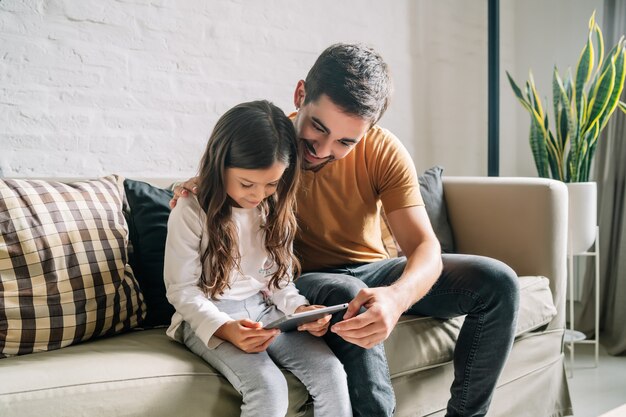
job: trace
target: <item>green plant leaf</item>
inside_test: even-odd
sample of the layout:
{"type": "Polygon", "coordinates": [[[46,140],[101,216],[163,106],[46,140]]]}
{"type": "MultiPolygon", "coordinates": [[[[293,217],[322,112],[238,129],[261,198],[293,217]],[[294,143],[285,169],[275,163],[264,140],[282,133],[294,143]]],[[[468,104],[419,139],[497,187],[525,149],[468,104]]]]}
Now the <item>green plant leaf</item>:
{"type": "MultiPolygon", "coordinates": [[[[597,65],[598,69],[602,65],[604,58],[604,42],[602,33],[598,25],[594,20],[593,29],[593,30],[596,36],[596,42],[597,42],[599,57],[598,55],[597,65]]],[[[592,17],[595,16],[595,10],[592,16],[592,17]]]]}
{"type": "Polygon", "coordinates": [[[613,92],[615,81],[615,67],[614,63],[615,57],[610,58],[611,63],[602,74],[595,85],[592,85],[589,94],[589,102],[587,106],[587,120],[583,128],[583,136],[591,126],[597,123],[605,110],[613,92]]]}
{"type": "Polygon", "coordinates": [[[559,161],[562,161],[565,153],[565,149],[570,141],[570,138],[578,134],[577,120],[574,113],[571,103],[567,95],[566,87],[564,86],[558,73],[555,67],[553,90],[554,102],[559,104],[558,108],[555,105],[555,113],[557,120],[557,127],[560,131],[561,138],[558,144],[559,146],[559,161]]]}
{"type": "Polygon", "coordinates": [[[530,82],[526,82],[526,97],[511,76],[507,70],[506,74],[513,91],[518,100],[522,105],[530,114],[530,126],[529,141],[535,163],[539,176],[546,178],[550,178],[547,147],[548,134],[545,128],[543,115],[538,112],[537,108],[541,108],[541,102],[537,103],[535,94],[531,94],[532,88],[530,82]]]}
{"type": "Polygon", "coordinates": [[[588,26],[590,30],[594,27],[595,23],[595,10],[594,10],[588,22],[588,26]]]}
{"type": "Polygon", "coordinates": [[[550,130],[546,130],[548,135],[546,143],[548,144],[547,149],[548,163],[550,167],[551,177],[554,178],[559,179],[563,178],[563,173],[561,161],[561,155],[558,148],[553,144],[557,141],[550,130]]]}
{"type": "Polygon", "coordinates": [[[531,117],[534,117],[535,110],[531,102],[530,93],[530,88],[526,82],[527,95],[528,99],[524,97],[524,96],[521,90],[512,78],[508,72],[506,72],[508,78],[514,93],[522,105],[531,115],[531,117]]]}
{"type": "Polygon", "coordinates": [[[542,124],[538,122],[537,118],[531,116],[531,122],[529,138],[531,149],[537,170],[539,176],[545,178],[550,178],[548,159],[548,155],[546,147],[546,135],[542,124]]]}
{"type": "Polygon", "coordinates": [[[553,72],[552,90],[553,96],[553,111],[555,119],[555,123],[556,141],[559,145],[559,147],[563,147],[567,139],[567,116],[563,114],[562,107],[567,103],[563,103],[563,99],[561,94],[562,82],[559,75],[557,67],[555,65],[553,72]]]}
{"type": "Polygon", "coordinates": [[[580,182],[587,181],[589,176],[589,171],[598,137],[600,132],[599,127],[599,123],[596,121],[591,127],[591,128],[585,135],[581,143],[582,145],[580,150],[580,154],[574,175],[572,178],[572,182],[580,182]]]}
{"type": "Polygon", "coordinates": [[[521,90],[515,82],[508,71],[506,71],[506,74],[512,89],[515,95],[520,101],[524,103],[526,102],[524,98],[523,94],[521,90]]]}
{"type": "Polygon", "coordinates": [[[572,77],[571,68],[568,68],[566,77],[564,81],[563,81],[567,97],[569,103],[572,103],[572,93],[573,95],[572,86],[572,77]]]}
{"type": "Polygon", "coordinates": [[[601,66],[597,71],[593,79],[588,85],[591,86],[590,89],[594,88],[597,83],[598,78],[607,70],[609,66],[612,62],[610,58],[614,56],[618,53],[619,48],[619,44],[616,44],[611,50],[604,61],[601,66]]]}
{"type": "Polygon", "coordinates": [[[626,113],[626,103],[619,100],[626,88],[626,42],[623,37],[611,50],[609,54],[605,55],[603,34],[595,19],[595,11],[589,20],[589,30],[587,39],[582,50],[574,74],[569,68],[562,79],[555,66],[553,73],[552,88],[552,104],[554,116],[554,129],[550,129],[549,113],[544,107],[534,81],[532,71],[529,71],[529,78],[522,91],[507,71],[508,78],[514,93],[522,105],[529,113],[531,121],[529,139],[538,174],[543,177],[550,177],[567,182],[588,181],[590,171],[600,135],[616,108],[626,113]]]}
{"type": "Polygon", "coordinates": [[[570,136],[570,145],[567,158],[566,173],[566,182],[575,181],[571,178],[575,178],[580,157],[580,152],[583,140],[583,124],[587,119],[586,115],[587,103],[587,95],[583,92],[581,95],[581,105],[578,116],[578,126],[576,134],[570,136]]]}
{"type": "Polygon", "coordinates": [[[587,41],[581,53],[577,67],[574,91],[576,107],[579,119],[579,125],[583,125],[582,120],[583,108],[585,104],[583,100],[585,94],[584,89],[585,84],[589,81],[593,67],[593,52],[592,33],[590,29],[587,41]]]}
{"type": "MultiPolygon", "coordinates": [[[[600,124],[600,130],[603,130],[608,122],[610,117],[618,105],[619,101],[619,98],[623,92],[626,78],[626,49],[623,47],[618,49],[614,57],[615,61],[614,65],[615,67],[615,82],[605,110],[602,114],[599,120],[600,124]]],[[[623,37],[618,45],[622,45],[624,41],[623,37]]]]}
{"type": "Polygon", "coordinates": [[[586,160],[586,163],[584,168],[581,172],[579,179],[580,182],[585,182],[589,181],[589,175],[593,159],[595,152],[597,141],[590,146],[586,160]]]}
{"type": "MultiPolygon", "coordinates": [[[[529,74],[529,80],[528,84],[530,88],[533,106],[535,110],[541,117],[543,120],[545,117],[545,113],[538,93],[535,85],[533,76],[531,71],[529,74]]],[[[544,124],[546,127],[548,126],[544,124]]]]}
{"type": "Polygon", "coordinates": [[[569,105],[569,109],[571,116],[571,121],[573,128],[570,132],[570,136],[578,135],[579,124],[578,123],[578,112],[574,102],[575,97],[574,96],[573,87],[572,85],[573,79],[570,67],[568,68],[566,77],[564,81],[564,87],[567,98],[569,105]]]}
{"type": "Polygon", "coordinates": [[[592,85],[595,84],[600,75],[605,69],[602,65],[604,58],[604,43],[602,33],[600,29],[595,20],[590,19],[589,24],[589,36],[591,40],[593,38],[592,34],[595,34],[596,43],[597,43],[598,56],[597,61],[595,66],[596,70],[591,72],[593,72],[592,80],[592,85]]]}
{"type": "Polygon", "coordinates": [[[535,107],[533,102],[533,98],[531,94],[531,89],[529,81],[528,80],[525,84],[525,88],[524,90],[526,99],[533,109],[533,111],[535,107]]]}

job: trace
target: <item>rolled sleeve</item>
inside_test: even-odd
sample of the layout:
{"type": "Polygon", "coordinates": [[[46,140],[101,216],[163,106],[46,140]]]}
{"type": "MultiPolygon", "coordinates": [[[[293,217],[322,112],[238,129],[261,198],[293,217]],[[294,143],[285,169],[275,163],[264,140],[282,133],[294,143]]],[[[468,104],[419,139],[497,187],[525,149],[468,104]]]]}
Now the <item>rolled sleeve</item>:
{"type": "Polygon", "coordinates": [[[372,173],[374,177],[372,180],[379,195],[384,208],[387,213],[402,208],[424,205],[414,164],[409,153],[397,137],[385,130],[380,140],[371,144],[379,148],[371,154],[382,155],[374,161],[372,173]]]}
{"type": "Polygon", "coordinates": [[[272,294],[271,299],[278,309],[287,315],[293,314],[299,306],[310,304],[306,297],[302,296],[292,282],[289,282],[285,287],[275,290],[272,294]]]}

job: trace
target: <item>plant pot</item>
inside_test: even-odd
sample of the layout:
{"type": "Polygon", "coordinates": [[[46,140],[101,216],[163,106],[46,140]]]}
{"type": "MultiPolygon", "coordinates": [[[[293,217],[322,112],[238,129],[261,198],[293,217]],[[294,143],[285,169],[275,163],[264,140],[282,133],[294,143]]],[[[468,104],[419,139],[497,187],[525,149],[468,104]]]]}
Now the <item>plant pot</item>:
{"type": "Polygon", "coordinates": [[[594,242],[596,237],[597,215],[597,184],[594,182],[582,182],[578,183],[566,183],[569,198],[568,209],[568,253],[575,254],[586,252],[594,242]]]}

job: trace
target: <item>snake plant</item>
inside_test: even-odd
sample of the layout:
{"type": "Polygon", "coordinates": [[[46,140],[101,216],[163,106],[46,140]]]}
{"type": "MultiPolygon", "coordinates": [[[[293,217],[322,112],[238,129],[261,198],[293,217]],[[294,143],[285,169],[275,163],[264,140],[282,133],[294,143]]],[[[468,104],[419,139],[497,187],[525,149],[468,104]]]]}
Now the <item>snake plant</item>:
{"type": "Polygon", "coordinates": [[[626,42],[623,35],[605,58],[602,31],[595,21],[595,11],[589,21],[589,34],[579,59],[574,79],[569,68],[563,80],[555,66],[553,73],[552,96],[554,127],[550,127],[547,111],[538,94],[531,70],[523,93],[508,72],[506,73],[514,93],[525,109],[529,112],[531,121],[529,137],[532,152],[538,173],[540,177],[557,179],[566,182],[588,182],[590,169],[599,136],[617,107],[626,113],[626,103],[619,100],[624,87],[626,72],[626,42]]]}

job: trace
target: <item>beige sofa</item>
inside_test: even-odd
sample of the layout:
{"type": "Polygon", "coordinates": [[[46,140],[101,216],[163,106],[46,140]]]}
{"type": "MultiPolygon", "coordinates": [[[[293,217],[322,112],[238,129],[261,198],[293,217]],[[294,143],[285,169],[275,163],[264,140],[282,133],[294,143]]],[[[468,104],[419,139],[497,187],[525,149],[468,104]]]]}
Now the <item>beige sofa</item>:
{"type": "MultiPolygon", "coordinates": [[[[443,180],[448,212],[458,252],[491,256],[509,264],[520,275],[521,303],[517,338],[495,394],[489,416],[515,416],[542,417],[571,415],[571,407],[564,370],[562,343],[565,315],[567,194],[564,184],[552,180],[519,178],[447,177],[443,180]]],[[[239,415],[240,396],[223,377],[181,345],[168,339],[164,329],[151,329],[92,341],[49,352],[0,359],[0,415],[5,417],[52,416],[203,416],[223,417],[239,415]]],[[[397,400],[397,417],[444,416],[453,371],[451,363],[455,339],[463,319],[446,320],[408,316],[403,318],[385,344],[397,400]]],[[[307,391],[291,374],[287,374],[290,386],[290,416],[313,416],[307,391]]],[[[167,184],[168,180],[159,180],[157,185],[167,184]]]]}

